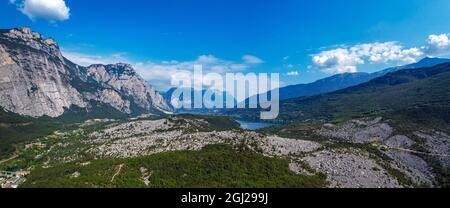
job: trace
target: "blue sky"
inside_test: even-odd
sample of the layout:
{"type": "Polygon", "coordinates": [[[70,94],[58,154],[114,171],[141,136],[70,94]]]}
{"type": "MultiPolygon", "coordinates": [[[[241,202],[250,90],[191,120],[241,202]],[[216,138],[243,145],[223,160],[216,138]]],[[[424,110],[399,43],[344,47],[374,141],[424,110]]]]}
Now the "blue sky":
{"type": "Polygon", "coordinates": [[[206,64],[213,71],[222,72],[280,72],[283,85],[311,82],[337,73],[350,72],[370,72],[380,70],[389,66],[404,64],[418,60],[426,56],[449,56],[450,46],[448,39],[450,30],[450,1],[446,0],[327,0],[296,0],[266,0],[262,1],[238,0],[216,1],[206,0],[135,0],[121,1],[97,0],[2,0],[0,4],[0,28],[7,28],[28,26],[46,36],[55,38],[66,56],[74,61],[84,65],[94,62],[108,63],[117,62],[129,62],[135,65],[140,74],[161,90],[166,90],[170,81],[167,76],[190,64],[201,62],[206,64]]]}

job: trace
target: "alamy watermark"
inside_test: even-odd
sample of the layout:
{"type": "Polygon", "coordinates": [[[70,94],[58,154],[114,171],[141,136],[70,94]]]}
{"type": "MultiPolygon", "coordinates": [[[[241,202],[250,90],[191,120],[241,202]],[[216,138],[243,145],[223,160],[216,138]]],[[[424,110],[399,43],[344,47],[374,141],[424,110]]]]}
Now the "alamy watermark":
{"type": "Polygon", "coordinates": [[[228,73],[224,76],[217,73],[213,73],[203,74],[203,65],[194,65],[194,73],[187,71],[172,75],[172,85],[178,87],[172,94],[171,102],[172,106],[177,109],[254,109],[261,109],[260,118],[266,120],[276,119],[279,114],[279,74],[275,73],[268,74],[266,73],[250,73],[246,74],[240,73],[228,73]]]}

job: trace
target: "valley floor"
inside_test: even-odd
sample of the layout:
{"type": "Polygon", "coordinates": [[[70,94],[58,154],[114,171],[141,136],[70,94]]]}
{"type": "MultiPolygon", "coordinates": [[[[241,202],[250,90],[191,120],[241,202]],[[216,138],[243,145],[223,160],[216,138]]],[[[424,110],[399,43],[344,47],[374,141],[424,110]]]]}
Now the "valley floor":
{"type": "Polygon", "coordinates": [[[242,130],[224,118],[211,119],[200,116],[174,116],[165,118],[144,118],[127,121],[102,120],[90,121],[80,125],[79,129],[66,132],[57,132],[21,147],[17,157],[0,164],[2,170],[28,170],[32,173],[27,176],[21,187],[223,187],[251,187],[308,188],[317,187],[362,188],[439,187],[448,186],[448,172],[450,164],[450,138],[446,133],[429,130],[402,132],[393,125],[391,121],[380,118],[368,118],[352,120],[336,124],[295,124],[278,127],[272,127],[258,132],[242,130]],[[219,119],[224,119],[224,122],[213,122],[219,119]]]}

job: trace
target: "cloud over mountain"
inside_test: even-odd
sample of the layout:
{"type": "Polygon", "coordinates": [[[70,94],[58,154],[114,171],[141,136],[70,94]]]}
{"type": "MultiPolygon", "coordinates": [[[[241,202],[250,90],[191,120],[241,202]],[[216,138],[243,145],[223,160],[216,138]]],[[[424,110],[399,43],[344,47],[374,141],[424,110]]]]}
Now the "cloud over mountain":
{"type": "Polygon", "coordinates": [[[429,36],[427,40],[427,44],[424,48],[429,54],[434,55],[440,55],[444,54],[445,55],[449,53],[450,53],[450,43],[449,38],[450,34],[441,34],[437,35],[433,34],[429,36]]]}
{"type": "Polygon", "coordinates": [[[400,44],[394,41],[381,43],[377,42],[374,43],[360,44],[352,46],[343,46],[335,49],[323,51],[313,55],[312,60],[313,64],[323,72],[331,74],[353,72],[358,72],[358,65],[369,64],[389,63],[402,64],[406,64],[416,62],[417,60],[426,56],[446,56],[450,55],[450,33],[445,34],[430,34],[422,46],[409,48],[405,48],[400,44]]]}
{"type": "Polygon", "coordinates": [[[85,54],[68,50],[63,50],[63,55],[67,58],[80,65],[84,66],[88,66],[92,64],[112,64],[120,62],[128,63],[132,64],[137,72],[145,79],[149,81],[160,89],[166,89],[170,88],[170,81],[174,75],[178,76],[184,74],[187,76],[187,73],[194,71],[194,65],[202,65],[204,73],[216,73],[221,74],[230,73],[243,72],[250,68],[255,63],[251,64],[243,60],[243,62],[239,62],[217,58],[213,55],[199,55],[195,60],[181,61],[174,60],[164,61],[149,61],[145,62],[132,60],[122,53],[118,53],[109,55],[99,55],[85,54]]]}
{"type": "Polygon", "coordinates": [[[424,54],[419,48],[412,48],[404,49],[401,45],[396,42],[384,42],[382,43],[376,42],[374,43],[360,44],[349,47],[341,47],[333,50],[323,51],[318,54],[314,55],[312,61],[321,70],[326,73],[333,74],[338,73],[357,72],[358,65],[369,63],[384,63],[391,62],[410,63],[414,62],[424,54]]]}

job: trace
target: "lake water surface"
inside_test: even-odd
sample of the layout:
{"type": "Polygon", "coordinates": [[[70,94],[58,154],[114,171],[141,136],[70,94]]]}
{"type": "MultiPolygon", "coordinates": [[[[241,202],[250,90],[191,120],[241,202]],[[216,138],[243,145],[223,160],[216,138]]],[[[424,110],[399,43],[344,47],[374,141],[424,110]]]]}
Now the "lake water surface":
{"type": "Polygon", "coordinates": [[[251,130],[256,130],[273,126],[273,124],[261,122],[250,122],[238,120],[236,120],[240,125],[242,129],[251,130]]]}

